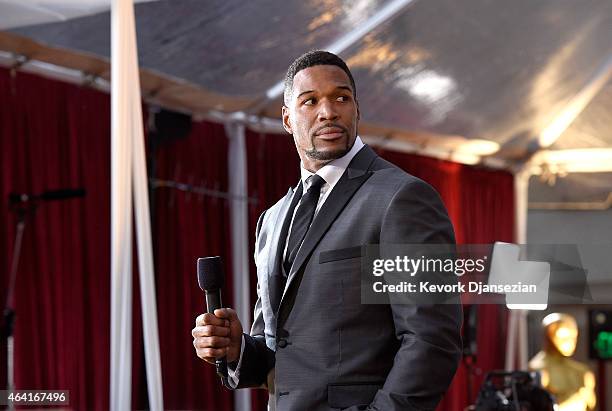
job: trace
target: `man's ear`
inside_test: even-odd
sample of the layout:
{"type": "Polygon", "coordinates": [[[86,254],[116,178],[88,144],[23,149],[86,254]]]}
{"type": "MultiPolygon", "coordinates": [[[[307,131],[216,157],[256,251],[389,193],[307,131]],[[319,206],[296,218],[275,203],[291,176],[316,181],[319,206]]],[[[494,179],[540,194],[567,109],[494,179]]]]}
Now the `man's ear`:
{"type": "Polygon", "coordinates": [[[282,121],[284,129],[290,134],[293,134],[290,119],[289,108],[284,105],[283,104],[282,111],[282,121]]]}

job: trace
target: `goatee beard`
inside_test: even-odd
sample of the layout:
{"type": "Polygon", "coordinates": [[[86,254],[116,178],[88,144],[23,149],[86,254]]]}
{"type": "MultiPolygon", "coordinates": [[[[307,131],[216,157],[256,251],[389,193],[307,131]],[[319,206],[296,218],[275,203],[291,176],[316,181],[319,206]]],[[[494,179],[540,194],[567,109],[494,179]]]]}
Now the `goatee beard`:
{"type": "Polygon", "coordinates": [[[312,136],[311,140],[312,148],[304,152],[310,158],[314,160],[322,161],[326,161],[328,162],[334,160],[343,156],[350,151],[351,147],[350,145],[350,140],[347,136],[346,141],[346,146],[341,149],[330,151],[320,151],[316,148],[315,141],[315,136],[312,136]]]}
{"type": "Polygon", "coordinates": [[[330,161],[334,160],[343,156],[351,149],[347,146],[346,148],[338,150],[330,151],[320,151],[315,147],[309,150],[306,150],[305,153],[308,157],[314,160],[325,161],[330,161]]]}

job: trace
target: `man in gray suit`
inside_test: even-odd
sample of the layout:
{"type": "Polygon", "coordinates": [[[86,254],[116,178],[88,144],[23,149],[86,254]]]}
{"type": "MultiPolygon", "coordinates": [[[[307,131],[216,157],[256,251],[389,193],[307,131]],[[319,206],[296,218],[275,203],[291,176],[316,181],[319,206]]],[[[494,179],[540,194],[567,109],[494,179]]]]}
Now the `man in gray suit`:
{"type": "Polygon", "coordinates": [[[361,305],[361,249],[365,244],[393,244],[454,243],[453,229],[439,196],[429,185],[381,158],[358,137],[357,128],[360,116],[354,80],[345,62],[330,52],[317,51],[307,53],[292,63],[287,73],[282,114],[284,127],[293,137],[301,162],[301,181],[259,218],[256,233],[255,257],[258,279],[258,294],[251,331],[245,334],[234,309],[222,309],[198,317],[192,333],[197,355],[208,362],[226,356],[230,371],[229,388],[266,387],[270,392],[270,406],[278,411],[359,410],[434,410],[450,383],[460,359],[461,345],[460,335],[461,313],[459,305],[423,304],[361,305]]]}

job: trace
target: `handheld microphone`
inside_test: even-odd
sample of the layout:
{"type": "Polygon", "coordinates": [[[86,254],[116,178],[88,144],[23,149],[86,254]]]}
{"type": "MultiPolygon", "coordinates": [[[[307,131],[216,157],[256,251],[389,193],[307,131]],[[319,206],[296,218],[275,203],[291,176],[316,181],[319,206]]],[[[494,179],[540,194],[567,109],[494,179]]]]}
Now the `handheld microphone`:
{"type": "MultiPolygon", "coordinates": [[[[206,300],[206,312],[214,314],[214,309],[222,308],[221,293],[221,289],[224,283],[224,275],[221,258],[217,256],[212,257],[198,258],[197,263],[197,275],[199,287],[205,292],[206,300]]],[[[226,358],[220,358],[215,360],[216,373],[224,380],[228,378],[227,363],[226,358]]]]}

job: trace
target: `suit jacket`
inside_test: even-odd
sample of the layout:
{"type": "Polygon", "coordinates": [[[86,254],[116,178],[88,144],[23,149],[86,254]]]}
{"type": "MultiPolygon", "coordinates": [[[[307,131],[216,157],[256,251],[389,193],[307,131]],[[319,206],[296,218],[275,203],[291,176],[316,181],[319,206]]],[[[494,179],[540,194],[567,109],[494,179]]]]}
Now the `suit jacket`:
{"type": "Polygon", "coordinates": [[[282,275],[281,263],[293,193],[293,189],[261,216],[257,224],[255,258],[258,278],[258,296],[250,335],[246,335],[238,388],[265,385],[270,371],[274,369],[274,390],[270,392],[270,401],[277,411],[360,410],[433,410],[450,384],[460,358],[461,309],[459,305],[361,305],[361,246],[366,244],[431,243],[454,243],[453,229],[439,196],[429,185],[377,156],[370,147],[365,146],[357,153],[315,217],[290,270],[278,312],[273,311],[269,298],[275,293],[276,276],[282,275]]]}

